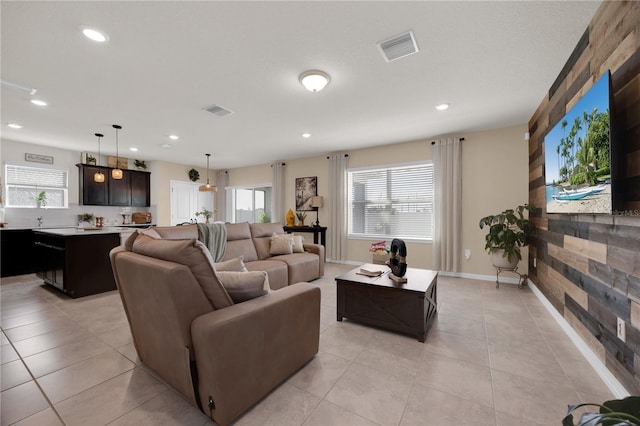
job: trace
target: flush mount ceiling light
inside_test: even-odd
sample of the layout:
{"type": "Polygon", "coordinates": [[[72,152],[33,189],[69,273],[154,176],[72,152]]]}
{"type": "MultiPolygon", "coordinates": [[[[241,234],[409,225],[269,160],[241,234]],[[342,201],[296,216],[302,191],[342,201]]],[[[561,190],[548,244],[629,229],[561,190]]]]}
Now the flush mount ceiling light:
{"type": "MultiPolygon", "coordinates": [[[[98,183],[103,183],[105,180],[105,176],[100,169],[94,174],[94,181],[98,183]]],[[[101,151],[100,144],[100,140],[104,135],[100,133],[95,133],[95,136],[98,137],[98,144],[99,150],[98,154],[97,165],[101,164],[100,163],[101,151]]]]}
{"type": "Polygon", "coordinates": [[[44,101],[37,99],[32,99],[30,102],[35,105],[40,106],[47,106],[47,103],[44,101]]]}
{"type": "Polygon", "coordinates": [[[168,143],[163,143],[165,144],[161,144],[160,147],[167,149],[169,148],[173,148],[173,145],[168,143]]]}
{"type": "Polygon", "coordinates": [[[447,110],[450,106],[450,104],[446,103],[445,103],[435,106],[436,109],[440,111],[442,111],[447,110]]]}
{"type": "Polygon", "coordinates": [[[211,154],[206,153],[208,154],[204,154],[207,156],[207,179],[206,184],[199,187],[199,191],[202,192],[215,192],[217,191],[217,187],[215,185],[211,185],[209,181],[209,158],[211,154]]]}
{"type": "Polygon", "coordinates": [[[318,70],[310,70],[304,72],[300,75],[299,80],[304,87],[308,90],[312,92],[318,92],[324,89],[330,80],[330,76],[326,73],[322,71],[318,70]]]}
{"type": "Polygon", "coordinates": [[[83,35],[93,41],[101,43],[107,41],[108,37],[103,33],[97,30],[90,28],[84,27],[82,30],[83,35]]]}
{"type": "Polygon", "coordinates": [[[175,135],[171,134],[173,135],[169,135],[169,138],[173,140],[178,140],[179,138],[179,136],[175,135]]]}
{"type": "Polygon", "coordinates": [[[133,152],[137,152],[138,150],[138,148],[136,147],[130,147],[129,150],[133,152]]]}
{"type": "Polygon", "coordinates": [[[9,122],[8,127],[10,127],[14,129],[21,129],[23,126],[20,125],[15,123],[10,123],[9,122]]]}
{"type": "Polygon", "coordinates": [[[302,136],[304,138],[310,138],[311,136],[311,134],[309,133],[303,133],[302,136]]]}
{"type": "Polygon", "coordinates": [[[118,132],[122,127],[119,125],[115,124],[111,126],[116,130],[116,166],[111,172],[111,177],[116,180],[121,180],[123,177],[123,172],[119,167],[119,151],[118,136],[118,132]]]}

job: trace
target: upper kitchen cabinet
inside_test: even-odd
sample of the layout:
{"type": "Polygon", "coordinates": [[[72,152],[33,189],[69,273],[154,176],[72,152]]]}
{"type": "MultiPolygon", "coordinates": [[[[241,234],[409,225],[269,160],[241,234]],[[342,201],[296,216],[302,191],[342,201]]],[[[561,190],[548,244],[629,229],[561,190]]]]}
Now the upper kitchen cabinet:
{"type": "Polygon", "coordinates": [[[150,173],[148,172],[129,170],[123,170],[123,178],[117,181],[111,177],[111,167],[95,166],[83,164],[78,164],[80,181],[80,205],[87,205],[118,206],[125,206],[146,207],[150,206],[150,173]],[[105,176],[104,182],[95,182],[94,175],[98,171],[102,172],[105,176]]]}

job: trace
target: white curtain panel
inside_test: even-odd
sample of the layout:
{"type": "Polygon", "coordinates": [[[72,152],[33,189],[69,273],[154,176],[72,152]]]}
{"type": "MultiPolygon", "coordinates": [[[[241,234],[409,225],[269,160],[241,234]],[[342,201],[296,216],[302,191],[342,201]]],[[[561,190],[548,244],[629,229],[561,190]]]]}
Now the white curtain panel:
{"type": "Polygon", "coordinates": [[[459,138],[447,138],[434,141],[433,147],[434,183],[435,194],[434,199],[434,220],[435,226],[433,244],[433,269],[443,271],[459,272],[460,267],[461,251],[462,181],[462,144],[459,138]]]}
{"type": "Polygon", "coordinates": [[[286,195],[285,176],[285,163],[280,161],[272,164],[272,196],[271,217],[272,222],[279,222],[286,223],[285,218],[285,201],[286,195]]]}
{"type": "Polygon", "coordinates": [[[227,188],[229,182],[229,178],[228,171],[225,170],[217,171],[216,182],[217,191],[214,196],[215,204],[214,208],[217,210],[215,214],[216,221],[221,221],[226,222],[227,204],[226,188],[227,188]]]}
{"type": "Polygon", "coordinates": [[[348,160],[348,156],[344,153],[334,154],[329,156],[329,172],[328,199],[327,207],[329,216],[329,223],[327,243],[327,257],[333,260],[345,260],[347,252],[346,241],[347,226],[346,213],[346,176],[348,160]]]}

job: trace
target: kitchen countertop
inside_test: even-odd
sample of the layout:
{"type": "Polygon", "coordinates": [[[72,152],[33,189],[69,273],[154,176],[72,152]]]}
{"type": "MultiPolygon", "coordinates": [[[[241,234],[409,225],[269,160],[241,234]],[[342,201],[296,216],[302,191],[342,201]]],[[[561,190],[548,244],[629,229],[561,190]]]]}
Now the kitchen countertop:
{"type": "Polygon", "coordinates": [[[135,228],[131,227],[119,227],[105,227],[101,229],[86,229],[74,227],[70,228],[33,228],[33,231],[38,233],[59,236],[75,236],[96,235],[111,234],[116,233],[118,234],[135,232],[135,228]]]}

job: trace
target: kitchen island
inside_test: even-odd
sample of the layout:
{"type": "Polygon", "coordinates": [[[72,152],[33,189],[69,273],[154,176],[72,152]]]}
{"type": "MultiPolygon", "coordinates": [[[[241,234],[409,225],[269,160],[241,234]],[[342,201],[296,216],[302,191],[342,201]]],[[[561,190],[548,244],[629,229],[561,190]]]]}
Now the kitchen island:
{"type": "Polygon", "coordinates": [[[96,294],[117,289],[114,279],[109,258],[110,250],[121,244],[121,238],[125,238],[134,230],[125,228],[110,228],[106,227],[100,230],[71,228],[33,229],[37,270],[36,274],[46,282],[74,298],[96,294]]]}

